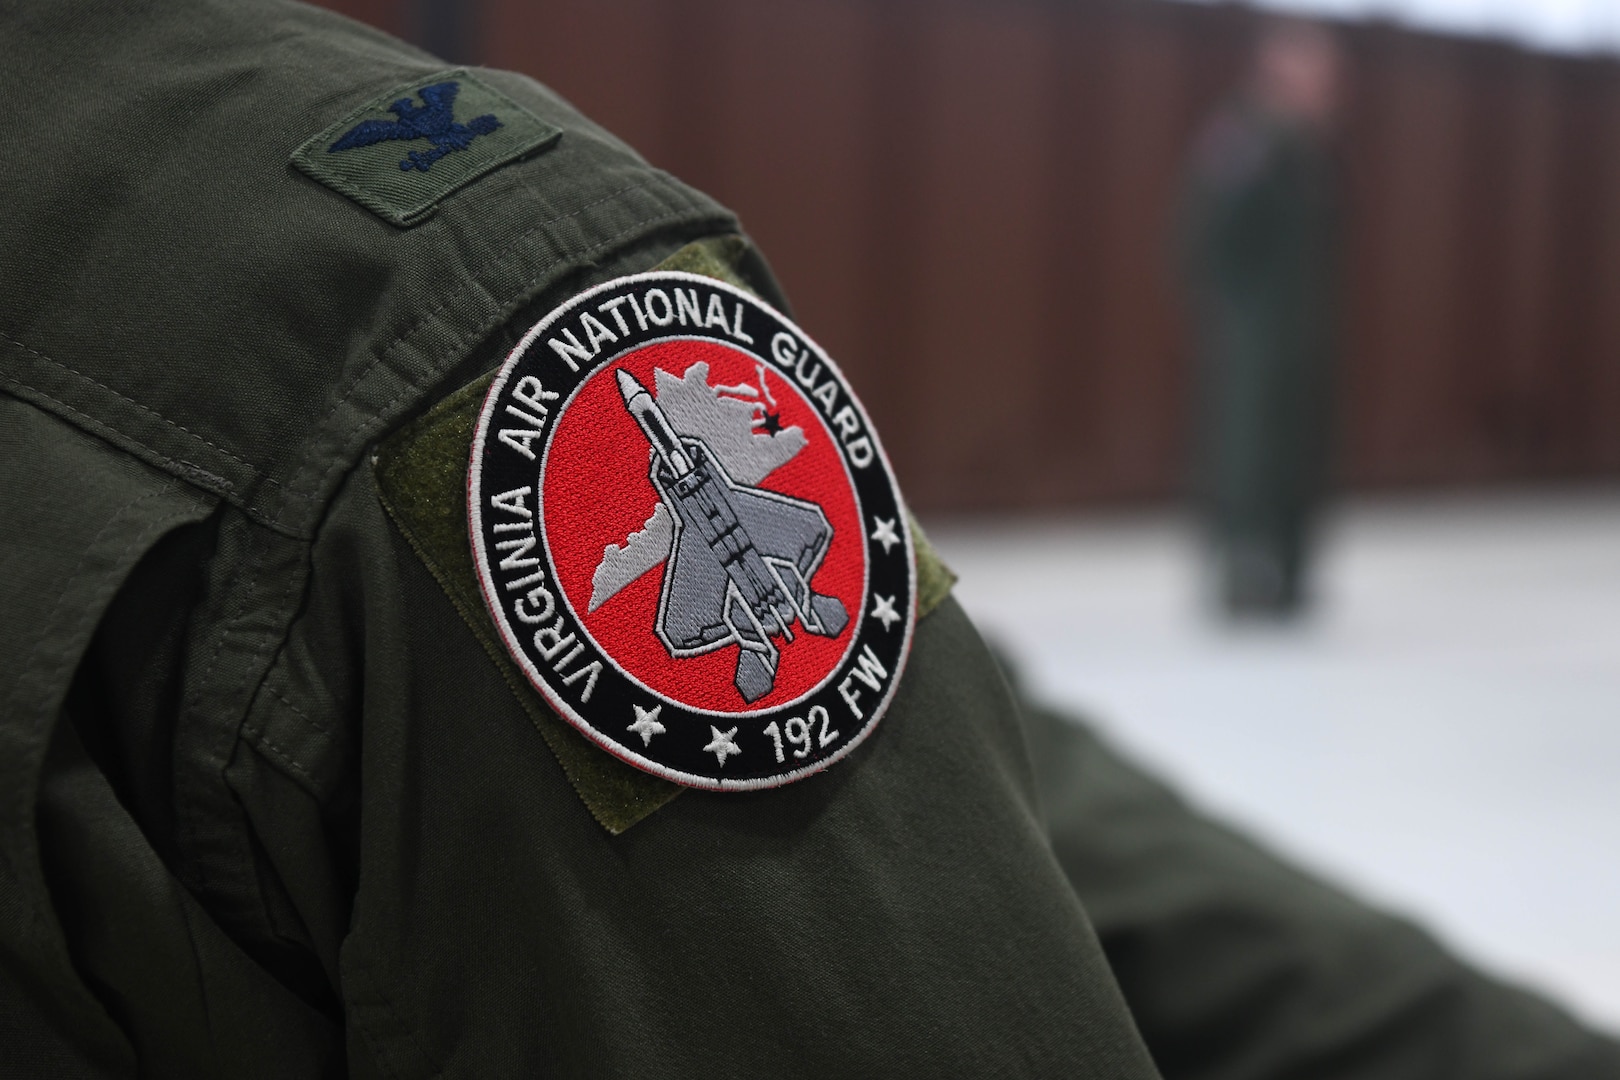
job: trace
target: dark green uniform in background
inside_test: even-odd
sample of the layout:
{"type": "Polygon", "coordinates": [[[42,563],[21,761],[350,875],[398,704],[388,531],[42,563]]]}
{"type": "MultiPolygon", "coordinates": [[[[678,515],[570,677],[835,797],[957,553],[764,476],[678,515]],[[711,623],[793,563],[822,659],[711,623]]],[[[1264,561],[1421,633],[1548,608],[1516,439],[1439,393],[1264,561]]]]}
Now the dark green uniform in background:
{"type": "Polygon", "coordinates": [[[0,248],[0,1076],[582,1076],[1481,1077],[1620,1077],[1620,1050],[1543,1004],[1470,973],[1422,935],[1296,874],[1187,809],[1072,723],[1018,705],[931,561],[914,651],[895,703],[870,741],[826,774],[758,795],[680,793],[591,749],[513,678],[469,592],[463,498],[470,410],[489,371],[532,320],[591,283],[665,264],[738,279],[780,305],[774,283],[725,210],[646,164],[538,86],[513,75],[478,73],[518,150],[452,190],[393,187],[369,209],[289,161],[311,136],[443,68],[395,41],[315,10],[281,3],[42,3],[0,7],[9,96],[0,248]]]}
{"type": "Polygon", "coordinates": [[[1183,228],[1198,345],[1197,484],[1222,604],[1232,611],[1293,612],[1305,599],[1312,526],[1326,494],[1336,333],[1336,231],[1332,161],[1323,136],[1306,124],[1245,102],[1230,106],[1215,119],[1199,145],[1183,228]]]}

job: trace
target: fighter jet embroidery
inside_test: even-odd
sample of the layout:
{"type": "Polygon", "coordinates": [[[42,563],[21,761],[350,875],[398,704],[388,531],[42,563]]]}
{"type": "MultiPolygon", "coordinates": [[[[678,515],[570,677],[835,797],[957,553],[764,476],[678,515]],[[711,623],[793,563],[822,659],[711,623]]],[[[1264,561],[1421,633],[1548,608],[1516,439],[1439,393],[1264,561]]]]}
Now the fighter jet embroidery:
{"type": "Polygon", "coordinates": [[[622,368],[616,374],[624,405],[651,444],[649,476],[674,522],[654,631],[672,657],[683,658],[710,652],[734,643],[740,647],[733,682],[746,702],[755,702],[773,690],[781,653],[773,637],[792,642],[795,621],[807,633],[836,639],[850,622],[847,610],[837,597],[816,593],[809,584],[831,544],[833,530],[823,510],[814,503],[735,482],[703,439],[679,436],[647,390],[622,368]]]}
{"type": "Polygon", "coordinates": [[[467,149],[475,138],[496,131],[503,124],[492,114],[481,115],[463,124],[454,121],[453,106],[460,87],[458,82],[450,81],[426,87],[419,91],[423,104],[417,107],[410,98],[397,99],[387,108],[399,118],[393,121],[375,120],[362,121],[337,140],[327,152],[334,153],[372,145],[383,141],[427,139],[434,148],[426,151],[411,150],[399,163],[400,169],[407,172],[413,169],[427,172],[434,162],[452,152],[467,149]]]}

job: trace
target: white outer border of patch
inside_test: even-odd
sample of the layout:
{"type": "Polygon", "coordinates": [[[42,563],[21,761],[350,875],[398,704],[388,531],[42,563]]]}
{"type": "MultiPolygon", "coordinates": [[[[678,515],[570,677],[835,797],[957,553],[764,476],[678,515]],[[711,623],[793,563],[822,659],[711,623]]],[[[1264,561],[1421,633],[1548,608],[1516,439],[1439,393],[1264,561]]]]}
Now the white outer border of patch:
{"type": "MultiPolygon", "coordinates": [[[[609,754],[643,771],[688,787],[720,792],[769,790],[818,773],[848,756],[871,735],[885,715],[904,676],[915,637],[919,602],[916,546],[905,501],[882,441],[846,376],[828,353],[790,318],[751,293],[715,278],[681,271],[650,271],[614,278],[586,290],[561,303],[531,328],[510,351],[485,395],[471,448],[467,476],[468,534],[484,602],[510,657],[516,661],[529,683],[557,714],[609,754]],[[537,338],[555,323],[594,296],[631,282],[685,281],[718,290],[765,311],[796,331],[800,339],[837,378],[862,419],[892,489],[906,550],[910,608],[895,674],[862,730],[834,753],[802,768],[764,778],[729,780],[681,772],[639,754],[599,731],[550,688],[513,636],[499,603],[491,597],[497,590],[482,543],[481,465],[493,408],[516,366],[537,338]]],[[[537,468],[537,511],[543,470],[537,468]]],[[[863,544],[872,545],[862,520],[863,544]]],[[[867,619],[864,595],[861,619],[867,619]]],[[[865,575],[869,583],[870,564],[865,575]]]]}

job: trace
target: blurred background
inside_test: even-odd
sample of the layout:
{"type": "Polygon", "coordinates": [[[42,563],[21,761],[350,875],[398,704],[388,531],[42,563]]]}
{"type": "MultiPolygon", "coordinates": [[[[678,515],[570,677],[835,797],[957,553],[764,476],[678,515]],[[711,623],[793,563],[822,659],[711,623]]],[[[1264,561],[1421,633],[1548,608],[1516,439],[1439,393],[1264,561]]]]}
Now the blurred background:
{"type": "MultiPolygon", "coordinates": [[[[544,81],[651,159],[735,208],[787,287],[799,320],[843,365],[874,417],[910,502],[961,579],[957,596],[1018,657],[1037,693],[1081,712],[1212,808],[1357,891],[1420,917],[1489,968],[1557,994],[1590,1019],[1620,1031],[1620,76],[1620,0],[1279,0],[1264,7],[1151,0],[326,0],[327,5],[461,61],[517,69],[544,81]],[[1308,441],[1325,459],[1320,475],[1291,496],[1307,559],[1299,602],[1250,611],[1221,592],[1222,513],[1203,466],[1271,422],[1241,401],[1299,414],[1242,355],[1265,355],[1265,318],[1209,300],[1233,274],[1208,253],[1225,211],[1251,180],[1329,207],[1319,241],[1276,257],[1278,281],[1320,272],[1319,344],[1272,351],[1321,373],[1322,407],[1300,430],[1251,443],[1273,459],[1308,441]],[[1314,18],[1332,40],[1332,118],[1295,125],[1272,99],[1256,53],[1282,13],[1314,18]],[[1314,181],[1269,169],[1280,129],[1314,146],[1314,181]],[[1234,347],[1221,327],[1260,326],[1234,347]]],[[[1308,228],[1279,210],[1260,231],[1297,240],[1308,228]]],[[[1237,469],[1235,491],[1266,488],[1237,469]]]]}

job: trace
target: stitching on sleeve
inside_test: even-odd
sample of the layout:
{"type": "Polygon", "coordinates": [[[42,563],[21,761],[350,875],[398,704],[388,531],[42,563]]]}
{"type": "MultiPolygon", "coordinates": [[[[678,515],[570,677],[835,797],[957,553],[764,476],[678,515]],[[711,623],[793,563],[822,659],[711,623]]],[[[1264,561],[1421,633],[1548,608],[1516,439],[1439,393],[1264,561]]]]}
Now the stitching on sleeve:
{"type": "Polygon", "coordinates": [[[250,740],[254,746],[277,760],[280,764],[297,774],[303,781],[312,794],[319,795],[319,787],[312,775],[292,757],[291,753],[273,742],[260,727],[245,724],[242,730],[243,736],[250,740]]]}
{"type": "MultiPolygon", "coordinates": [[[[257,478],[273,485],[280,486],[278,481],[261,473],[250,463],[208,439],[169,419],[150,407],[45,354],[8,334],[0,332],[0,339],[57,368],[113,395],[147,413],[166,425],[211,448],[250,471],[257,478]]],[[[8,377],[8,382],[26,385],[13,377],[8,377]]],[[[79,416],[87,415],[74,410],[79,416]]]]}
{"type": "MultiPolygon", "coordinates": [[[[114,429],[98,418],[82,411],[41,389],[10,376],[5,376],[3,385],[21,400],[37,405],[35,398],[42,399],[63,412],[71,414],[81,420],[90,435],[106,439],[102,432],[127,439],[160,465],[170,467],[169,474],[183,480],[190,476],[195,484],[196,473],[203,472],[190,463],[168,457],[114,429]]],[[[202,489],[216,495],[239,494],[239,488],[228,479],[215,476],[225,490],[219,491],[200,485],[202,489]]],[[[255,520],[267,525],[273,524],[268,518],[244,505],[243,510],[255,520]]]]}
{"type": "Polygon", "coordinates": [[[325,735],[330,735],[333,731],[330,725],[316,719],[307,711],[294,703],[284,694],[271,684],[268,677],[264,684],[264,688],[267,692],[311,727],[325,735]]]}
{"type": "MultiPolygon", "coordinates": [[[[252,569],[237,609],[221,628],[208,662],[184,708],[203,713],[207,694],[219,692],[211,686],[213,674],[228,642],[240,634],[247,619],[255,589],[263,575],[272,544],[276,542],[271,533],[261,533],[255,537],[257,550],[244,560],[252,569]]],[[[178,790],[182,780],[176,777],[176,800],[183,808],[180,817],[184,822],[194,845],[202,834],[201,789],[182,796],[178,790]]],[[[301,573],[289,573],[284,588],[273,604],[265,606],[265,610],[279,617],[289,609],[295,587],[305,575],[301,573]]],[[[258,635],[264,641],[256,647],[249,644],[255,668],[285,636],[284,625],[280,631],[258,635]]],[[[193,863],[199,887],[205,891],[212,882],[207,858],[196,858],[193,863]]],[[[226,762],[222,761],[212,767],[208,780],[211,784],[216,778],[213,773],[223,771],[226,762]]],[[[202,781],[196,778],[199,763],[193,762],[189,771],[193,777],[192,783],[200,787],[202,781]]],[[[232,745],[239,739],[242,725],[239,721],[230,733],[232,745]]],[[[220,727],[215,717],[204,721],[210,729],[220,727]]],[[[301,545],[301,561],[308,561],[308,546],[301,545]]]]}

